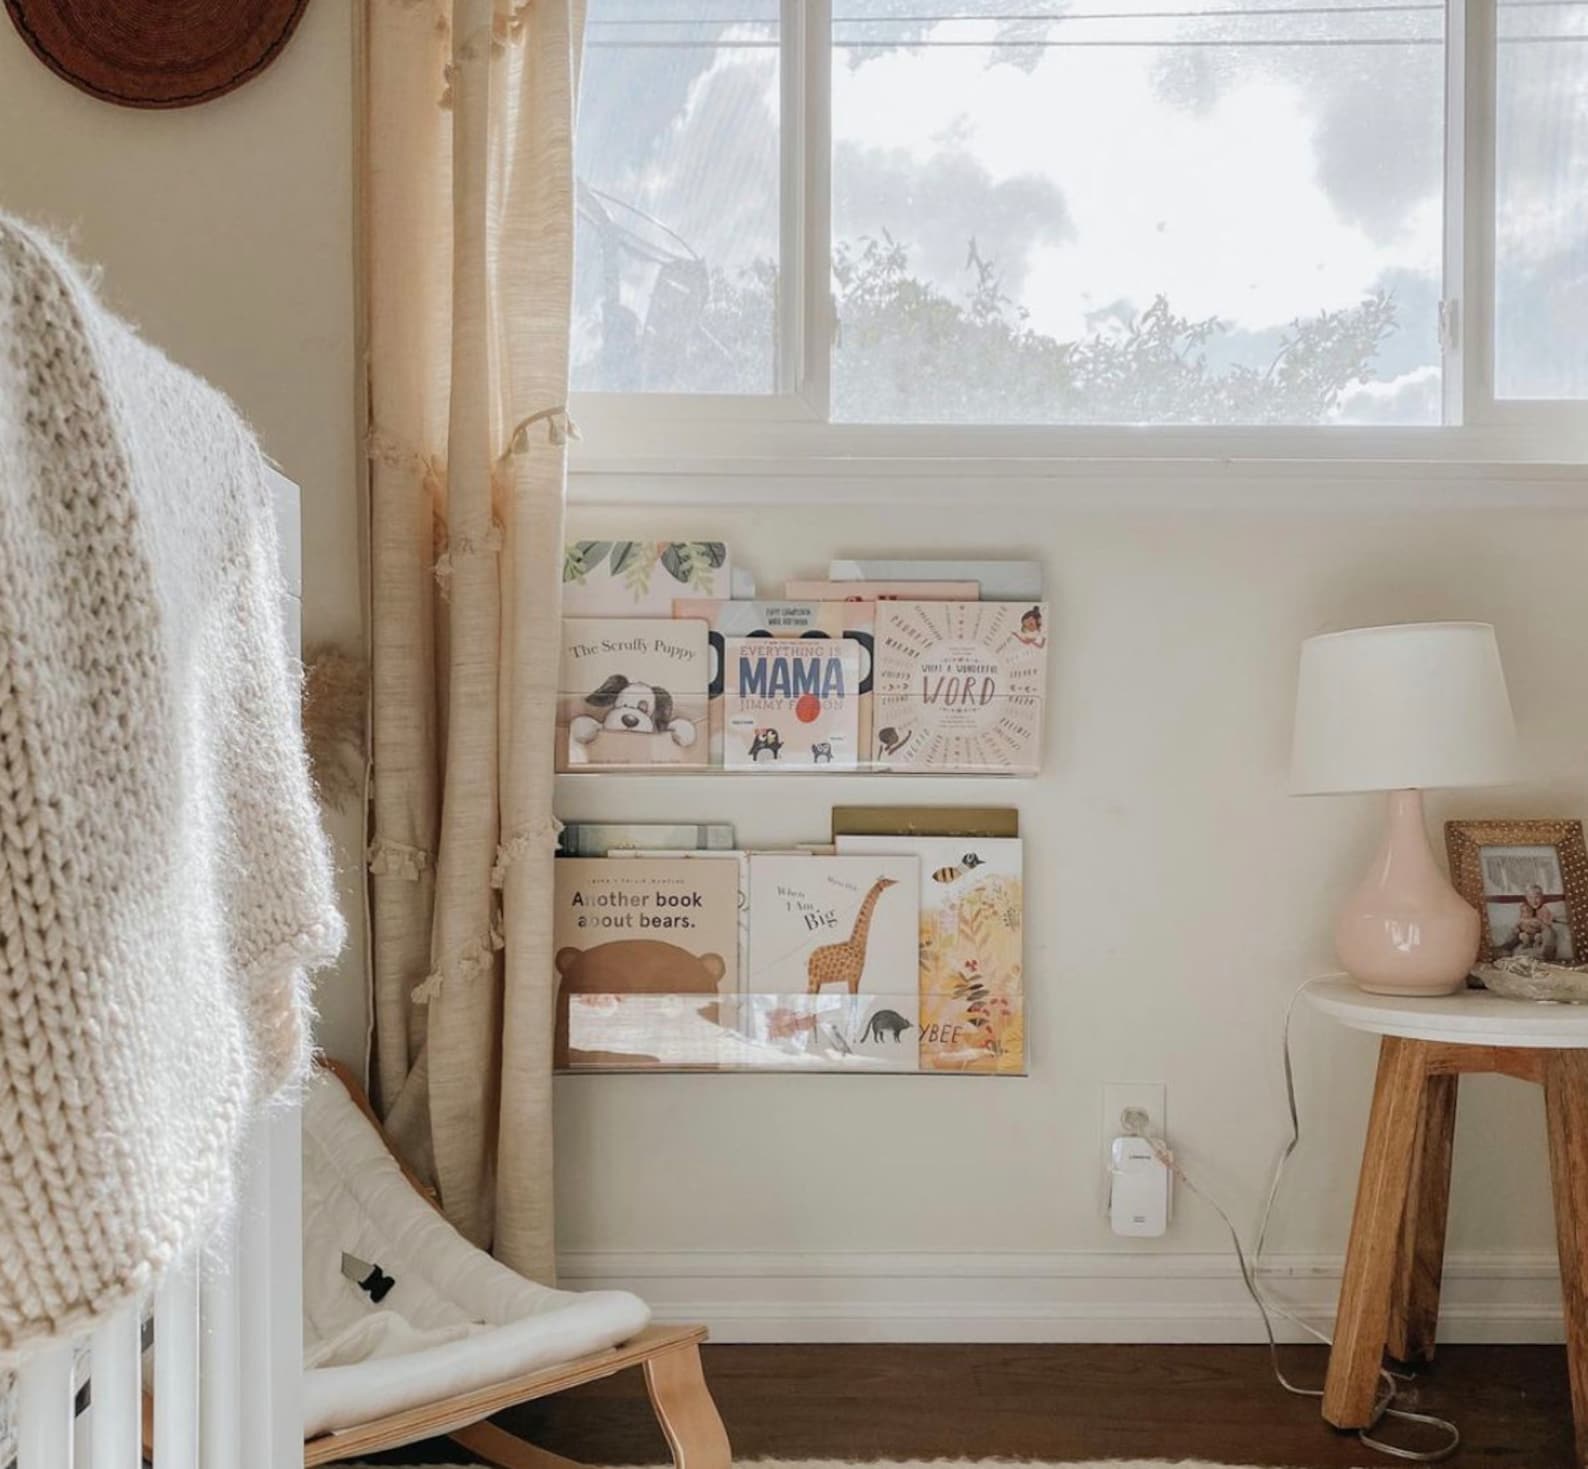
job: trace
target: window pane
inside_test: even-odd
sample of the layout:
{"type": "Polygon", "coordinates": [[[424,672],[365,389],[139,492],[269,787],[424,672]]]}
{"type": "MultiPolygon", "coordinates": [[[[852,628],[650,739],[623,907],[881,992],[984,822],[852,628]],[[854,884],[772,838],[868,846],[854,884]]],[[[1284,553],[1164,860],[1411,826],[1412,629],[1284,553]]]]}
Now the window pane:
{"type": "Polygon", "coordinates": [[[731,4],[658,0],[589,0],[575,163],[578,203],[572,373],[574,388],[586,391],[767,393],[774,387],[776,266],[779,258],[779,7],[776,0],[732,0],[731,4]]]}
{"type": "Polygon", "coordinates": [[[1498,11],[1496,205],[1496,393],[1503,398],[1588,398],[1588,129],[1588,5],[1579,0],[1500,0],[1498,11]]]}
{"type": "Polygon", "coordinates": [[[1037,423],[1437,423],[1441,414],[1437,304],[1442,270],[1443,6],[1440,0],[1158,0],[1140,7],[1104,0],[834,0],[833,249],[841,332],[833,356],[834,416],[845,420],[1037,423]]]}

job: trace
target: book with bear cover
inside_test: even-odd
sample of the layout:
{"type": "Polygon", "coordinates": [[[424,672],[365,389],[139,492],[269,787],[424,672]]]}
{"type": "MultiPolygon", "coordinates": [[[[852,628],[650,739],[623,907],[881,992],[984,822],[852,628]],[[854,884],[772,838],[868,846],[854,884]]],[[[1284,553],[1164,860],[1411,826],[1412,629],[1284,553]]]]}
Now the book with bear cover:
{"type": "Polygon", "coordinates": [[[732,1063],[741,1049],[739,934],[740,865],[729,853],[710,859],[701,853],[697,858],[565,858],[554,863],[554,958],[557,988],[554,1064],[560,1068],[597,1069],[715,1066],[732,1063]]]}
{"type": "Polygon", "coordinates": [[[750,960],[744,998],[746,1034],[754,1043],[843,1069],[918,1071],[918,860],[909,856],[828,856],[752,853],[750,857],[750,960]]]}
{"type": "Polygon", "coordinates": [[[726,680],[725,641],[733,637],[795,638],[842,637],[855,641],[860,653],[857,750],[863,760],[872,746],[870,715],[873,611],[870,602],[760,600],[734,600],[679,598],[673,603],[673,616],[682,619],[700,619],[707,623],[711,657],[709,686],[710,764],[723,765],[723,701],[726,680]]]}
{"type": "Polygon", "coordinates": [[[1048,608],[1043,602],[878,602],[876,606],[873,760],[882,769],[1035,775],[1039,771],[1046,686],[1048,608]]]}
{"type": "Polygon", "coordinates": [[[562,585],[562,612],[567,617],[669,617],[673,600],[678,597],[718,598],[731,596],[734,579],[729,548],[721,541],[581,540],[565,544],[562,585]]]}
{"type": "Polygon", "coordinates": [[[704,766],[707,761],[707,634],[704,623],[659,619],[571,619],[564,619],[557,719],[558,770],[656,765],[704,766]]]}
{"type": "Polygon", "coordinates": [[[843,855],[911,855],[919,861],[919,1049],[921,1070],[1009,1075],[1024,1074],[1023,898],[1022,847],[1019,839],[939,836],[837,835],[836,848],[843,855]]]}
{"type": "Polygon", "coordinates": [[[725,639],[724,754],[724,768],[804,771],[855,768],[860,764],[859,723],[860,648],[851,639],[786,639],[745,637],[725,639]]]}
{"type": "Polygon", "coordinates": [[[734,863],[738,873],[738,971],[741,976],[748,974],[749,940],[749,853],[732,849],[726,849],[690,849],[662,850],[647,852],[634,849],[614,849],[610,855],[617,860],[630,860],[643,857],[664,857],[682,860],[707,860],[730,861],[734,863]]]}

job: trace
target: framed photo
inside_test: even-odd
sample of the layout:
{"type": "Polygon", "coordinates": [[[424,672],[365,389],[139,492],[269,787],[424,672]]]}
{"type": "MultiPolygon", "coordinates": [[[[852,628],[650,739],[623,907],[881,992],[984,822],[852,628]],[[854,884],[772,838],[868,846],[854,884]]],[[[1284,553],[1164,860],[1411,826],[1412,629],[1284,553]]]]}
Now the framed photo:
{"type": "Polygon", "coordinates": [[[1479,963],[1518,954],[1562,966],[1588,964],[1588,856],[1580,820],[1491,820],[1446,822],[1446,839],[1452,884],[1482,915],[1479,963]]]}

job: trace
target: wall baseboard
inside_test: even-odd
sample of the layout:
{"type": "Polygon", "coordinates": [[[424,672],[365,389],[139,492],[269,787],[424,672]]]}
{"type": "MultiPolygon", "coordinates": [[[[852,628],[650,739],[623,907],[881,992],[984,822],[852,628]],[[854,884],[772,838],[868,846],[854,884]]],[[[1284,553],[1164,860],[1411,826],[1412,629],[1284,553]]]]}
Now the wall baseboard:
{"type": "MultiPolygon", "coordinates": [[[[1115,1252],[989,1253],[812,1253],[587,1251],[560,1256],[559,1282],[570,1289],[622,1288],[643,1296],[661,1322],[704,1321],[718,1342],[1103,1342],[1234,1343],[1263,1341],[1262,1327],[1230,1256],[1215,1253],[1115,1252]]],[[[1453,1254],[1447,1259],[1440,1325],[1441,1340],[1471,1343],[1560,1343],[1563,1339],[1558,1269],[1552,1253],[1453,1254]]],[[[1269,1297],[1320,1331],[1330,1329],[1343,1266],[1340,1256],[1286,1255],[1264,1260],[1264,1281],[1269,1297]]],[[[1297,1325],[1275,1318],[1282,1341],[1308,1340],[1297,1325]]]]}

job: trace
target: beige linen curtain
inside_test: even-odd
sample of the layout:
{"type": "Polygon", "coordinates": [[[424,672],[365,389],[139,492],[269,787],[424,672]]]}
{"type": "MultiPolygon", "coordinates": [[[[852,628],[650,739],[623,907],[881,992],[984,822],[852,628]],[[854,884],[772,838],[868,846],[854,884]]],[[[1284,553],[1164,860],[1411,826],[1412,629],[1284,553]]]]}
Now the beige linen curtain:
{"type": "Polygon", "coordinates": [[[551,984],[552,741],[557,669],[574,204],[571,144],[584,0],[366,0],[363,157],[373,678],[371,891],[375,996],[373,1090],[397,1145],[437,1184],[446,1214],[469,1237],[533,1279],[552,1279],[551,984]]]}

